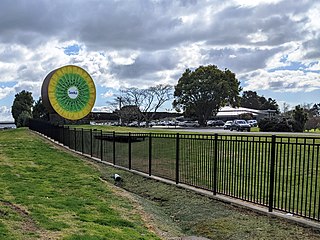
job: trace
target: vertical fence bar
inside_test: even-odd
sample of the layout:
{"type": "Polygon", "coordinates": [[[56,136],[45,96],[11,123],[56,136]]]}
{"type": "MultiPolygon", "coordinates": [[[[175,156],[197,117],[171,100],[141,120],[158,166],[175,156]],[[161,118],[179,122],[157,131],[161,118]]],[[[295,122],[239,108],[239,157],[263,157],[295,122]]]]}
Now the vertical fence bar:
{"type": "Polygon", "coordinates": [[[100,149],[100,153],[101,161],[103,161],[103,130],[101,130],[100,135],[101,139],[101,143],[99,144],[101,144],[100,149]]]}
{"type": "Polygon", "coordinates": [[[129,160],[128,165],[129,170],[131,170],[132,166],[132,151],[131,147],[132,149],[131,142],[131,132],[129,132],[128,145],[128,162],[129,160]]]}
{"type": "Polygon", "coordinates": [[[176,184],[180,183],[179,182],[179,167],[180,151],[180,145],[179,147],[180,142],[179,137],[179,133],[177,133],[176,136],[176,184]]]}
{"type": "Polygon", "coordinates": [[[90,155],[92,158],[93,154],[93,131],[94,130],[90,129],[90,155]]]}
{"type": "Polygon", "coordinates": [[[82,150],[82,154],[84,154],[84,130],[85,129],[81,128],[82,140],[82,147],[81,145],[82,150]]]}
{"type": "Polygon", "coordinates": [[[276,150],[275,152],[276,146],[276,136],[274,135],[272,135],[271,149],[270,164],[270,168],[269,175],[270,173],[269,192],[269,202],[268,211],[271,212],[273,211],[274,192],[274,180],[275,162],[275,156],[276,150]]]}
{"type": "Polygon", "coordinates": [[[116,142],[115,139],[116,141],[115,136],[115,131],[113,131],[113,163],[115,166],[116,162],[116,142]]]}
{"type": "Polygon", "coordinates": [[[149,171],[149,176],[151,176],[152,172],[152,136],[150,132],[149,135],[149,169],[148,173],[149,171]]]}
{"type": "Polygon", "coordinates": [[[77,151],[77,130],[78,129],[74,128],[74,150],[77,151]]]}
{"type": "Polygon", "coordinates": [[[65,128],[66,127],[62,126],[62,142],[64,146],[65,144],[65,128]]]}
{"type": "Polygon", "coordinates": [[[217,145],[218,139],[218,134],[215,134],[214,137],[214,157],[213,162],[214,160],[213,165],[213,194],[216,195],[217,193],[217,172],[218,150],[217,148],[218,144],[217,145]]]}
{"type": "Polygon", "coordinates": [[[67,126],[68,132],[68,146],[70,149],[70,136],[71,136],[70,132],[70,128],[71,127],[67,126]]]}

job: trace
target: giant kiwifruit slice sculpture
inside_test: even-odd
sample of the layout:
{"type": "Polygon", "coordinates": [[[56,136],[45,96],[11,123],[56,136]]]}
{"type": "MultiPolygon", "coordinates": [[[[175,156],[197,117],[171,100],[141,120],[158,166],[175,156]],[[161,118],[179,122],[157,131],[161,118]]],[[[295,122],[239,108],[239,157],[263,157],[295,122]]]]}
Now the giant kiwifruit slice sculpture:
{"type": "Polygon", "coordinates": [[[94,83],[90,75],[83,69],[77,66],[69,65],[54,70],[47,75],[43,82],[41,92],[43,104],[44,104],[50,113],[56,113],[65,119],[74,120],[82,119],[90,113],[94,105],[96,97],[96,91],[94,83]]]}

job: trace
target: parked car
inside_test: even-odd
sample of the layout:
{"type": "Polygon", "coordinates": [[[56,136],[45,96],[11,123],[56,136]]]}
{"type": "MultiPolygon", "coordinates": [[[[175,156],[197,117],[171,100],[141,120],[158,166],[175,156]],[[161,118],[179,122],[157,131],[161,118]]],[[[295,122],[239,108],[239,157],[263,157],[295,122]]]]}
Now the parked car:
{"type": "Polygon", "coordinates": [[[258,124],[257,120],[248,120],[247,123],[252,127],[256,127],[258,124]]]}
{"type": "Polygon", "coordinates": [[[226,121],[224,125],[223,126],[224,129],[230,129],[230,127],[233,121],[226,121]]]}
{"type": "Polygon", "coordinates": [[[251,128],[251,126],[244,120],[234,120],[231,125],[230,127],[230,131],[236,130],[237,131],[243,131],[245,130],[249,132],[251,128]]]}
{"type": "Polygon", "coordinates": [[[139,126],[137,121],[135,121],[130,123],[126,126],[133,127],[138,127],[139,126]]]}
{"type": "Polygon", "coordinates": [[[214,127],[215,126],[224,126],[225,122],[221,120],[216,120],[215,123],[214,127]]]}
{"type": "Polygon", "coordinates": [[[225,122],[221,120],[208,120],[207,122],[207,126],[215,127],[216,126],[224,126],[225,122]]]}
{"type": "Polygon", "coordinates": [[[184,127],[199,127],[199,125],[197,121],[182,121],[184,122],[179,122],[179,124],[177,125],[184,127]]]}
{"type": "Polygon", "coordinates": [[[207,126],[210,127],[215,126],[215,122],[217,121],[213,120],[208,120],[207,122],[207,126]]]}

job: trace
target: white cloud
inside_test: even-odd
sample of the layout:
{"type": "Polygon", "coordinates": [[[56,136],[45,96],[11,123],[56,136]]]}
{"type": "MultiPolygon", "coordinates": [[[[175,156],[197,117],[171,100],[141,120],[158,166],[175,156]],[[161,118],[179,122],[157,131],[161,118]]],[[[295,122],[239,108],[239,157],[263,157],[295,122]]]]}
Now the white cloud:
{"type": "Polygon", "coordinates": [[[0,121],[3,122],[10,121],[10,122],[14,121],[13,117],[12,117],[10,108],[8,108],[5,106],[0,106],[0,121]]]}
{"type": "Polygon", "coordinates": [[[102,94],[101,95],[102,98],[108,98],[113,96],[115,94],[113,92],[109,90],[109,91],[106,92],[102,94]]]}
{"type": "Polygon", "coordinates": [[[319,62],[315,62],[309,65],[307,69],[309,71],[319,71],[320,67],[320,62],[318,61],[319,62]]]}
{"type": "Polygon", "coordinates": [[[310,72],[306,72],[298,70],[293,71],[285,70],[281,70],[274,72],[268,72],[264,70],[258,70],[260,71],[255,71],[241,76],[242,79],[246,79],[246,84],[243,90],[270,90],[283,93],[288,92],[298,92],[302,91],[305,92],[309,92],[315,90],[320,89],[320,77],[318,73],[310,72]]]}
{"type": "Polygon", "coordinates": [[[248,36],[248,40],[249,38],[250,42],[255,43],[264,42],[268,40],[268,38],[267,34],[263,33],[263,32],[260,28],[257,32],[249,34],[248,36]]]}
{"type": "Polygon", "coordinates": [[[275,4],[280,2],[283,0],[235,0],[235,3],[238,4],[243,7],[253,7],[257,6],[261,4],[275,4]]]}
{"type": "Polygon", "coordinates": [[[14,89],[15,88],[5,87],[1,87],[0,90],[0,100],[15,92],[14,89]]]}

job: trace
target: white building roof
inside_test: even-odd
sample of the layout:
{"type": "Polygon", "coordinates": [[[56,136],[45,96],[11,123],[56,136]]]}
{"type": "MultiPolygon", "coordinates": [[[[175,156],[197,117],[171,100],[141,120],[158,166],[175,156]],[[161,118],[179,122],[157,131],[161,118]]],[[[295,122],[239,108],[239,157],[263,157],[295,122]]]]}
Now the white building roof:
{"type": "Polygon", "coordinates": [[[225,106],[220,109],[216,116],[218,117],[233,116],[237,116],[243,114],[248,114],[248,113],[253,115],[253,116],[269,114],[268,113],[267,111],[254,109],[240,107],[238,108],[234,108],[229,106],[225,106]]]}

